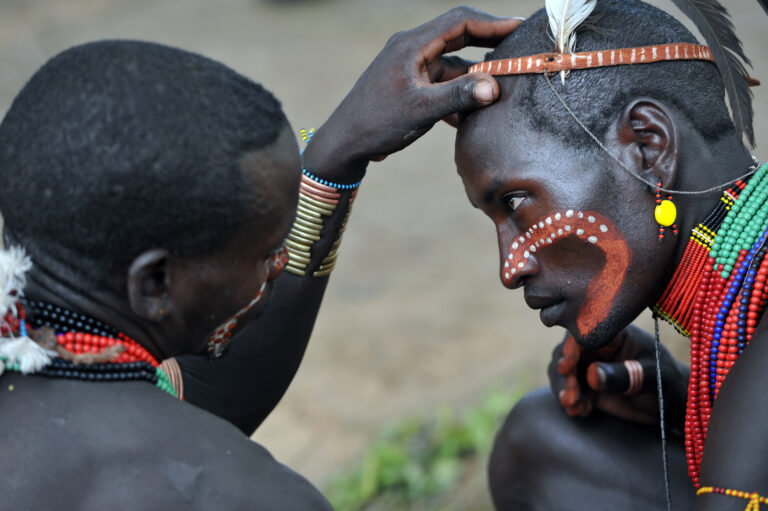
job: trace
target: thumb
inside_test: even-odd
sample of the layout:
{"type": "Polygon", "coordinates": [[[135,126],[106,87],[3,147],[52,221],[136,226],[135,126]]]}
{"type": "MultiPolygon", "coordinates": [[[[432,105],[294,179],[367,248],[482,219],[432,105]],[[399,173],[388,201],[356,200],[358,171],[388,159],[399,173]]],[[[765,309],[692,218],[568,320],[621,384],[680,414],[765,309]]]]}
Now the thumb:
{"type": "Polygon", "coordinates": [[[432,99],[430,103],[434,108],[432,115],[435,120],[445,118],[457,113],[473,110],[493,103],[498,98],[499,92],[498,83],[490,75],[483,73],[466,74],[446,82],[430,85],[432,99]]]}
{"type": "Polygon", "coordinates": [[[591,388],[599,392],[622,393],[629,395],[634,395],[651,388],[655,377],[655,366],[648,363],[641,363],[636,360],[628,360],[619,363],[594,362],[587,368],[587,382],[591,388]]]}

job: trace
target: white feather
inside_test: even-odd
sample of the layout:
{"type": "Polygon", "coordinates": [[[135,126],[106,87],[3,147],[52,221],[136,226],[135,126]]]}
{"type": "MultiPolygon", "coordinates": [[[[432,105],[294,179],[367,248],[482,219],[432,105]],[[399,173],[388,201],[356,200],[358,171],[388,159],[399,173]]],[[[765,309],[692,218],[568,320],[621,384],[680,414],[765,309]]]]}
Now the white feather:
{"type": "Polygon", "coordinates": [[[31,260],[26,254],[24,248],[13,246],[8,249],[0,249],[0,318],[9,312],[16,316],[16,309],[15,304],[23,294],[23,290],[26,284],[26,273],[32,266],[31,260]]]}
{"type": "Polygon", "coordinates": [[[57,353],[47,350],[28,337],[16,337],[14,338],[0,338],[0,355],[5,361],[5,365],[11,365],[18,364],[21,372],[25,374],[34,373],[44,368],[57,353]]]}
{"type": "MultiPolygon", "coordinates": [[[[595,8],[597,0],[545,0],[545,5],[549,20],[549,25],[558,53],[573,53],[576,42],[576,30],[589,16],[595,8]]],[[[564,84],[566,72],[561,70],[561,78],[564,84]]]]}

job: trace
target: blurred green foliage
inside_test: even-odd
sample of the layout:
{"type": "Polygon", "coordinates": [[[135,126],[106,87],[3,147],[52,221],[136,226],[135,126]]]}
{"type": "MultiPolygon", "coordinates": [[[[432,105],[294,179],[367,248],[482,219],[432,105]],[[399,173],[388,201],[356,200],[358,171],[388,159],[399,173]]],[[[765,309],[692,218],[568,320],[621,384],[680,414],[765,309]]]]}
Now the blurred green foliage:
{"type": "Polygon", "coordinates": [[[325,489],[325,493],[337,511],[359,511],[374,508],[377,500],[383,499],[390,503],[397,502],[399,508],[407,508],[414,503],[448,491],[459,482],[469,464],[488,454],[496,431],[513,405],[524,393],[523,388],[493,389],[478,403],[458,412],[448,407],[441,407],[429,416],[408,419],[385,427],[377,436],[359,466],[331,481],[325,489]]]}

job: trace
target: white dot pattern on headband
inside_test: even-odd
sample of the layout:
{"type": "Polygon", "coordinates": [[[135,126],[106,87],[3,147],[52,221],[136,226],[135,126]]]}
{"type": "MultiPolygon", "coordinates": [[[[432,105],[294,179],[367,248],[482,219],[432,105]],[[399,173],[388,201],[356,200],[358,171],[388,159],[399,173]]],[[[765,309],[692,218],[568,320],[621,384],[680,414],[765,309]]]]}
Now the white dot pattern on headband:
{"type": "Polygon", "coordinates": [[[526,232],[512,243],[504,265],[503,275],[505,283],[511,283],[511,279],[518,273],[522,274],[528,260],[541,248],[554,243],[568,236],[575,235],[586,242],[600,246],[601,237],[606,235],[611,229],[605,219],[597,213],[573,210],[555,212],[542,220],[532,223],[526,232]],[[532,240],[525,245],[526,239],[532,240]],[[536,238],[531,239],[535,234],[536,238]]]}

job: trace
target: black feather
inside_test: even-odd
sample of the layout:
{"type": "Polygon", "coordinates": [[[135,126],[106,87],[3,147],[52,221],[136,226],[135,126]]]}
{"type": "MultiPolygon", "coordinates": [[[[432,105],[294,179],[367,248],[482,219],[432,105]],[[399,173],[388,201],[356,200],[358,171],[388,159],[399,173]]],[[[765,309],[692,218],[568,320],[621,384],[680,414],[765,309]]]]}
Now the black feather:
{"type": "MultiPolygon", "coordinates": [[[[728,13],[718,0],[671,0],[681,11],[692,20],[705,39],[711,50],[724,82],[736,130],[742,136],[746,136],[750,145],[754,147],[752,95],[746,78],[748,74],[745,65],[752,65],[744,53],[741,41],[736,34],[728,13]]],[[[759,0],[765,9],[767,0],[759,0]]]]}
{"type": "Polygon", "coordinates": [[[758,1],[767,14],[768,14],[768,0],[758,0],[758,1]]]}

